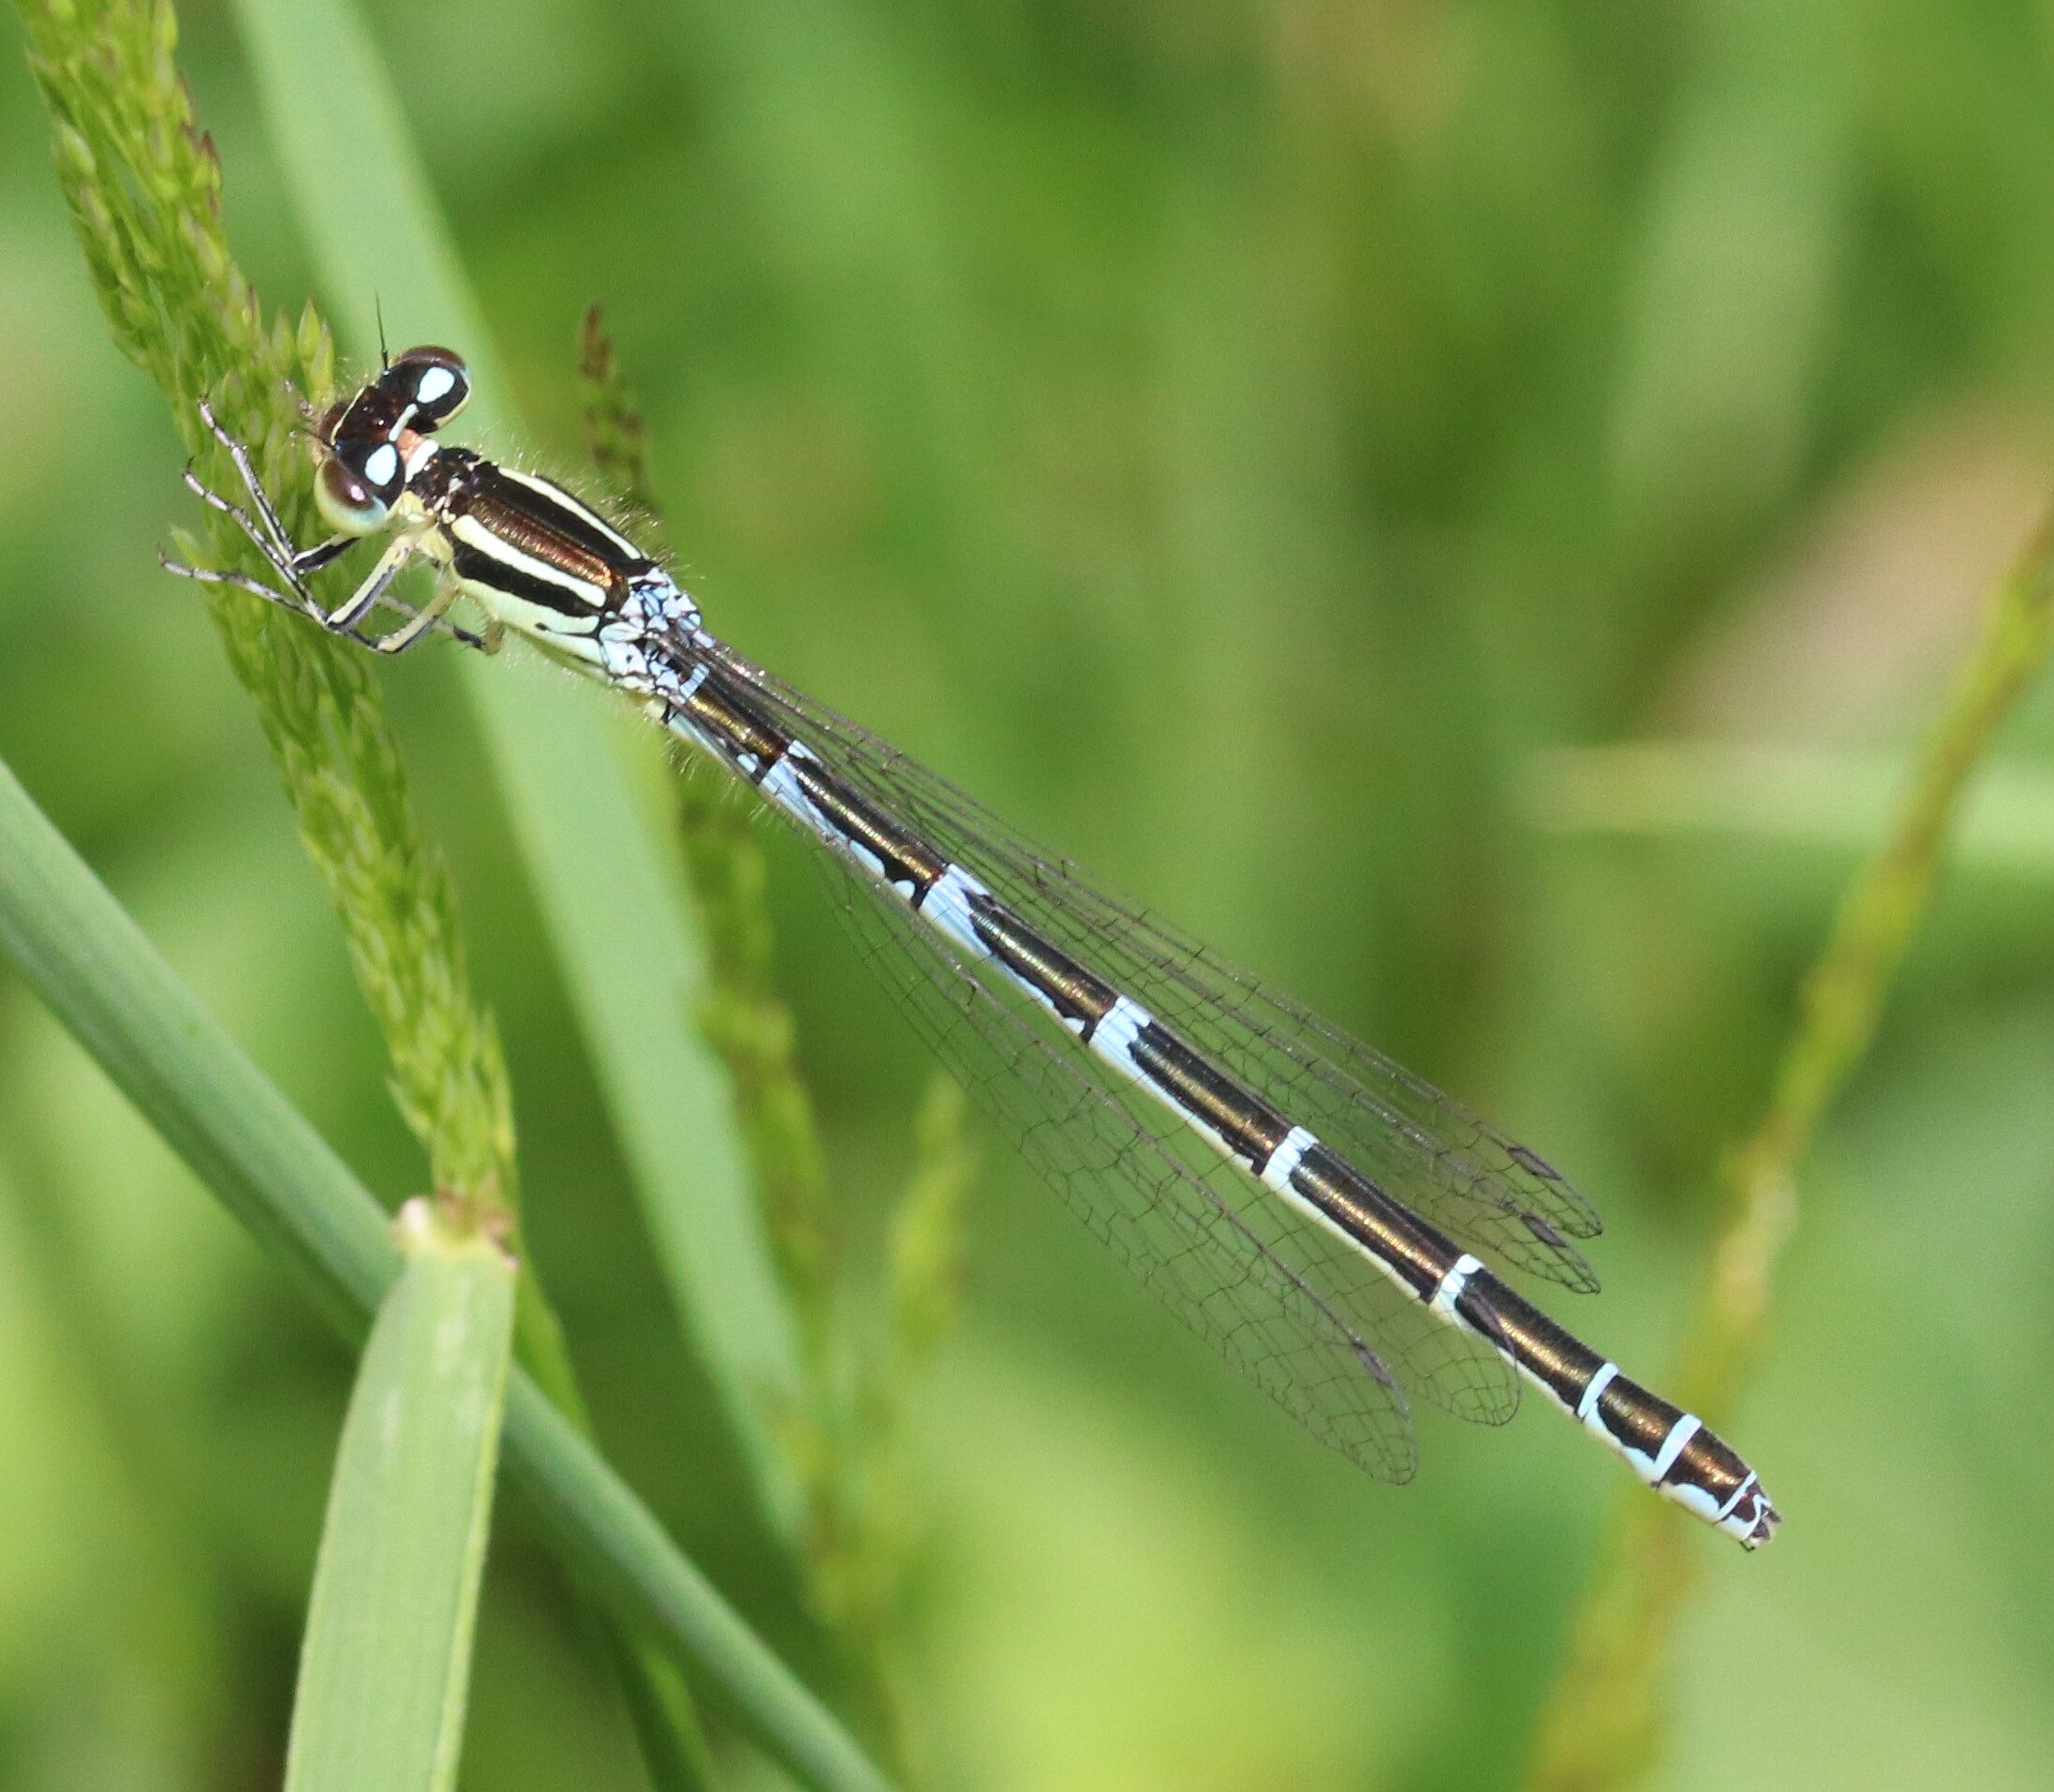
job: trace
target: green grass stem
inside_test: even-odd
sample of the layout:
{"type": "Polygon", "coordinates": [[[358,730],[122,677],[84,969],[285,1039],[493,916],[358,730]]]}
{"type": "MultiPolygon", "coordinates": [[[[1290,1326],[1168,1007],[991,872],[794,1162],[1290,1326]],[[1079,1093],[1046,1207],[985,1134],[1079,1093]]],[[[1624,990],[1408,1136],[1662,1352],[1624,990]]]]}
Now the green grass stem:
{"type": "MultiPolygon", "coordinates": [[[[352,1338],[360,1335],[399,1271],[386,1214],[347,1168],[201,1005],[29,798],[10,771],[0,765],[0,950],[173,1149],[352,1338]]],[[[732,1610],[571,1421],[518,1369],[508,1388],[504,1464],[569,1567],[632,1633],[651,1636],[677,1660],[700,1667],[769,1752],[807,1785],[875,1792],[888,1785],[830,1713],[732,1610]]]]}
{"type": "MultiPolygon", "coordinates": [[[[236,473],[196,415],[203,394],[250,452],[296,540],[314,527],[296,401],[332,384],[332,348],[325,325],[310,307],[296,328],[264,326],[256,296],[229,253],[221,210],[221,170],[176,67],[177,16],[166,0],[62,6],[23,2],[33,67],[53,117],[58,174],[116,344],[167,392],[175,423],[214,489],[234,492],[236,473]]],[[[394,1100],[426,1152],[431,1183],[469,1208],[474,1225],[504,1232],[517,1202],[511,1100],[496,1029],[470,992],[449,872],[420,822],[367,657],[248,595],[217,587],[214,613],[236,674],[250,693],[299,820],[302,837],[337,907],[359,985],[386,1040],[394,1100]]],[[[653,1770],[665,1792],[702,1784],[704,1773],[671,1770],[704,1754],[681,1683],[652,1655],[625,1690],[653,1770]],[[656,1735],[643,1723],[658,1712],[678,1719],[656,1735]]],[[[522,1274],[516,1322],[522,1356],[566,1412],[583,1414],[562,1334],[532,1274],[522,1274]]],[[[205,512],[206,540],[179,542],[187,560],[268,577],[268,569],[227,518],[205,512]]],[[[617,1662],[632,1653],[622,1639],[606,1639],[617,1662]]]]}
{"type": "MultiPolygon", "coordinates": [[[[1796,1171],[1835,1099],[1871,1044],[1890,985],[1927,911],[1971,778],[2054,647],[2054,521],[2047,523],[1990,595],[1984,627],[1956,680],[1890,831],[1844,892],[1825,946],[1801,987],[1797,1014],[1763,1118],[1724,1166],[1726,1221],[1706,1270],[1678,1368],[1666,1383],[1683,1405],[1721,1429],[1740,1402],[1767,1342],[1778,1262],[1797,1220],[1796,1171]]],[[[1667,1725],[1666,1677],[1671,1650],[1698,1573],[1700,1539],[1689,1520],[1633,1491],[1617,1501],[1601,1567],[1575,1621],[1570,1656],[1543,1711],[1529,1785],[1537,1792],[1597,1792],[1638,1784],[1659,1757],[1667,1725]]]]}
{"type": "MultiPolygon", "coordinates": [[[[162,387],[199,472],[214,490],[240,496],[238,476],[196,413],[202,395],[250,452],[289,526],[308,539],[315,527],[296,394],[322,391],[332,379],[332,345],[318,315],[266,327],[257,298],[229,256],[221,211],[221,170],[175,65],[176,16],[169,4],[122,0],[74,7],[22,0],[34,69],[53,118],[57,171],[116,345],[162,387]]],[[[430,1181],[497,1214],[510,1210],[514,1195],[511,1105],[496,1030],[470,991],[447,866],[421,826],[372,667],[362,653],[243,593],[216,587],[214,613],[234,671],[252,697],[308,850],[340,914],[357,980],[386,1040],[394,1101],[427,1155],[430,1181]]],[[[270,570],[226,517],[192,507],[206,533],[181,543],[189,559],[264,577],[270,570]]]]}
{"type": "MultiPolygon", "coordinates": [[[[1914,769],[1910,755],[1659,738],[1590,748],[1559,748],[1539,755],[1524,780],[1522,808],[1530,824],[1564,837],[1701,840],[1748,852],[1762,843],[1866,858],[1896,816],[1914,769]]],[[[1959,807],[1949,849],[1956,868],[2044,884],[2054,881],[2054,774],[2021,759],[1985,763],[1959,807]]]]}
{"type": "MultiPolygon", "coordinates": [[[[721,1070],[689,1025],[708,976],[661,818],[644,807],[624,750],[658,751],[650,740],[626,748],[603,700],[568,677],[525,676],[466,653],[460,674],[477,711],[561,968],[678,1312],[722,1399],[775,1529],[795,1535],[800,1497],[771,1431],[797,1389],[796,1343],[750,1194],[721,1070]]],[[[510,436],[510,390],[375,47],[358,12],[344,0],[238,0],[235,7],[273,140],[324,289],[349,338],[367,348],[377,340],[377,304],[411,340],[445,340],[466,354],[477,380],[465,429],[486,439],[510,436]]]]}
{"type": "MultiPolygon", "coordinates": [[[[913,1782],[913,1745],[899,1665],[903,1586],[914,1527],[903,1438],[906,1400],[953,1321],[960,1275],[961,1215],[970,1179],[961,1090],[939,1073],[915,1121],[915,1170],[890,1220],[885,1339],[853,1339],[850,1316],[862,1304],[840,1205],[832,1197],[814,1102],[800,1065],[793,1014],[778,991],[759,816],[725,778],[688,777],[678,783],[677,810],[685,866],[710,963],[708,987],[696,1014],[701,1032],[726,1068],[755,1192],[802,1344],[803,1400],[779,1428],[806,1503],[802,1559],[814,1608],[837,1641],[849,1681],[868,1712],[870,1732],[901,1778],[913,1782]]],[[[601,475],[645,529],[661,527],[643,420],[596,304],[585,316],[578,354],[587,448],[601,475]]]]}

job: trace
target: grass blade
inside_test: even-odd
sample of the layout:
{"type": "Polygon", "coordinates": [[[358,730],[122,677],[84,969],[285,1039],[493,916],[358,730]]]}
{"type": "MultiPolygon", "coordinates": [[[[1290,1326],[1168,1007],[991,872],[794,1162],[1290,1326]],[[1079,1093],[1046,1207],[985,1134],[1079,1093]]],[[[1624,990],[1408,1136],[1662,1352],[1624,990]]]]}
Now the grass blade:
{"type": "MultiPolygon", "coordinates": [[[[1722,1427],[1738,1401],[1766,1342],[1778,1262],[1797,1220],[1796,1170],[1848,1077],[1867,1054],[1901,961],[1925,917],[1972,778],[2054,650],[2054,513],[1989,596],[1984,630],[1964,662],[1891,827],[1844,891],[1827,940],[1805,982],[1766,1114],[1724,1168],[1728,1209],[1722,1234],[1706,1269],[1683,1357],[1667,1384],[1687,1409],[1722,1427]]],[[[1673,1513],[1640,1496],[1618,1502],[1603,1564],[1582,1601],[1570,1653],[1543,1709],[1528,1785],[1531,1792],[1593,1792],[1633,1785],[1646,1778],[1668,1728],[1665,1681],[1675,1638],[1695,1580],[1693,1548],[1673,1513]]]]}
{"type": "Polygon", "coordinates": [[[417,1198],[402,1210],[397,1226],[404,1267],[381,1305],[362,1360],[341,1439],[313,1587],[288,1755],[287,1792],[444,1792],[454,1786],[511,1341],[515,1281],[514,1263],[490,1237],[451,1232],[430,1201],[417,1198]]]}
{"type": "MultiPolygon", "coordinates": [[[[1521,806],[1531,826],[1566,837],[1712,842],[1746,851],[1760,843],[1863,856],[1893,821],[1913,768],[1904,754],[1655,738],[1598,747],[1553,748],[1538,756],[1528,768],[1521,806]]],[[[1952,862],[1959,868],[2044,883],[2054,877],[2054,773],[2022,759],[1987,763],[1962,802],[1951,850],[1952,862]]]]}
{"type": "MultiPolygon", "coordinates": [[[[776,1530],[792,1537],[802,1510],[795,1480],[775,1437],[775,1419],[797,1401],[797,1347],[750,1193],[721,1070],[688,1025],[706,983],[706,965],[669,856],[602,703],[569,679],[521,677],[465,654],[462,676],[479,713],[569,990],[671,1290],[735,1429],[776,1530]],[[603,892],[604,926],[594,926],[595,892],[603,892]]],[[[480,435],[505,434],[504,380],[375,47],[357,12],[340,0],[238,0],[237,8],[266,113],[323,284],[347,332],[362,345],[377,341],[376,300],[414,337],[461,345],[478,378],[471,416],[480,435]]]]}
{"type": "MultiPolygon", "coordinates": [[[[7,768],[0,763],[0,950],[156,1130],[268,1250],[286,1263],[350,1336],[358,1336],[399,1271],[385,1213],[336,1155],[200,1004],[37,808],[7,768]]],[[[534,1503],[559,1555],[627,1625],[706,1672],[765,1747],[807,1785],[879,1792],[889,1785],[838,1723],[725,1602],[577,1429],[517,1369],[509,1385],[504,1453],[509,1477],[534,1503]]]]}
{"type": "MultiPolygon", "coordinates": [[[[308,305],[294,327],[269,321],[230,253],[221,204],[222,171],[176,64],[177,17],[169,0],[23,0],[32,64],[53,121],[56,170],[114,343],[165,390],[174,423],[215,484],[231,473],[195,409],[202,394],[237,431],[297,532],[312,523],[296,395],[333,385],[332,348],[323,319],[308,305]]],[[[237,675],[251,695],[312,857],[341,916],[358,985],[386,1040],[394,1099],[428,1157],[431,1185],[504,1221],[515,1210],[517,1186],[511,1096],[495,1027],[469,989],[451,881],[411,801],[403,756],[383,718],[379,682],[363,655],[235,590],[219,589],[210,606],[237,675]]],[[[710,1782],[704,1750],[683,1683],[670,1664],[616,1634],[604,1635],[658,1792],[686,1792],[710,1782]]],[[[534,1276],[524,1272],[516,1296],[516,1343],[524,1363],[566,1413],[584,1411],[560,1330],[534,1276]]],[[[223,515],[210,512],[206,542],[181,541],[186,560],[263,576],[267,570],[223,515]]]]}

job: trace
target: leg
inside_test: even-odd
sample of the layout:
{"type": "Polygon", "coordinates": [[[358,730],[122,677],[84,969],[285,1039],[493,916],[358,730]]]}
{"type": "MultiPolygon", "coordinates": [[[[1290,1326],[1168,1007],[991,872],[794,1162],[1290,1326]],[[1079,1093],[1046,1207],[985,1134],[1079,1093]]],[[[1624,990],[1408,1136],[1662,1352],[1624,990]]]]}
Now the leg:
{"type": "MultiPolygon", "coordinates": [[[[160,553],[159,563],[167,571],[205,584],[229,585],[286,608],[303,617],[318,622],[326,621],[317,603],[298,596],[290,596],[238,571],[185,566],[169,559],[160,553]]],[[[356,628],[341,630],[364,646],[377,646],[377,639],[356,628]]]]}
{"type": "MultiPolygon", "coordinates": [[[[300,555],[274,546],[247,514],[203,485],[188,467],[184,481],[202,499],[235,521],[281,578],[282,590],[239,572],[186,566],[159,554],[159,562],[168,571],[203,583],[229,585],[302,614],[332,631],[375,646],[377,641],[361,627],[411,555],[406,538],[395,539],[354,593],[332,612],[324,610],[303,581],[300,555]]],[[[306,556],[316,568],[332,562],[359,538],[337,537],[308,551],[306,556]]]]}
{"type": "MultiPolygon", "coordinates": [[[[273,542],[289,558],[294,552],[290,539],[257,476],[244,446],[220,424],[208,402],[202,398],[197,402],[198,412],[208,430],[229,455],[273,542]]],[[[255,541],[257,532],[245,522],[244,526],[255,541]]],[[[223,504],[232,516],[240,514],[223,504]]]]}
{"type": "MultiPolygon", "coordinates": [[[[388,654],[398,654],[413,644],[426,632],[438,625],[450,627],[444,620],[446,613],[461,593],[453,582],[446,580],[439,584],[428,602],[418,610],[410,611],[406,621],[375,642],[376,651],[388,654]]],[[[459,638],[486,651],[482,638],[468,636],[452,629],[459,638]]]]}
{"type": "Polygon", "coordinates": [[[189,567],[158,555],[166,570],[204,583],[229,585],[304,615],[332,631],[389,654],[404,651],[431,630],[446,633],[462,644],[485,652],[497,651],[504,629],[494,621],[481,635],[448,622],[445,614],[459,594],[451,585],[419,610],[391,597],[390,588],[413,555],[412,542],[405,536],[394,539],[353,593],[332,611],[324,610],[306,586],[306,576],[337,561],[363,537],[339,534],[303,551],[295,547],[256,474],[245,448],[222,427],[204,400],[198,406],[203,422],[229,455],[250,496],[256,517],[203,484],[188,464],[183,481],[203,502],[231,519],[279,576],[283,590],[239,572],[189,567]],[[385,637],[372,635],[362,625],[380,603],[401,612],[407,623],[385,637]]]}
{"type": "Polygon", "coordinates": [[[442,613],[454,600],[454,593],[446,600],[428,606],[430,615],[383,592],[378,600],[408,619],[409,628],[393,632],[407,637],[394,644],[387,644],[393,637],[377,637],[357,625],[332,623],[318,604],[303,601],[238,571],[184,566],[159,555],[159,562],[168,571],[200,583],[229,585],[284,607],[361,644],[384,652],[403,651],[425,629],[445,634],[463,646],[489,654],[496,653],[504,644],[504,626],[491,618],[480,633],[449,622],[442,613]]]}
{"type": "Polygon", "coordinates": [[[257,545],[277,549],[276,557],[289,560],[295,571],[303,576],[333,562],[361,538],[339,533],[309,549],[297,550],[255,471],[244,446],[221,426],[206,401],[198,403],[199,413],[211,433],[229,455],[247,490],[262,526],[261,534],[246,514],[201,485],[187,472],[186,483],[206,501],[233,518],[257,545]]]}
{"type": "MultiPolygon", "coordinates": [[[[459,594],[453,583],[443,583],[421,610],[392,600],[389,589],[416,555],[416,539],[403,534],[392,541],[354,592],[332,611],[316,613],[323,627],[334,633],[344,634],[386,654],[397,654],[415,644],[426,632],[443,623],[444,614],[459,594]],[[371,636],[362,626],[381,603],[400,610],[409,618],[398,629],[383,636],[371,636]]],[[[483,641],[471,636],[471,642],[482,648],[483,641]]]]}
{"type": "Polygon", "coordinates": [[[196,407],[209,431],[228,452],[244,484],[257,513],[255,518],[201,482],[188,463],[183,482],[208,505],[230,518],[279,573],[286,584],[300,595],[309,609],[316,607],[303,584],[305,576],[330,564],[346,553],[360,538],[339,533],[308,549],[299,550],[288,534],[256,473],[245,448],[221,425],[209,405],[202,399],[196,407]]]}
{"type": "MultiPolygon", "coordinates": [[[[475,631],[449,620],[443,612],[456,601],[461,593],[453,593],[446,603],[437,603],[428,606],[437,613],[423,625],[447,635],[458,644],[490,655],[497,653],[505,644],[505,625],[494,617],[486,616],[481,629],[475,631]]],[[[401,600],[387,594],[383,600],[385,606],[410,620],[421,615],[421,611],[401,600]]]]}
{"type": "Polygon", "coordinates": [[[307,609],[317,608],[303,583],[303,573],[333,562],[359,538],[336,536],[302,554],[282,535],[275,540],[249,514],[202,483],[189,464],[181,476],[187,488],[212,508],[229,518],[278,573],[282,581],[299,595],[307,609]]]}
{"type": "Polygon", "coordinates": [[[303,577],[332,564],[365,537],[338,534],[312,547],[295,552],[291,562],[296,572],[303,577]]]}
{"type": "Polygon", "coordinates": [[[334,632],[348,632],[359,627],[384,598],[386,592],[411,559],[414,549],[411,538],[403,535],[394,538],[353,593],[332,611],[318,614],[324,627],[334,632]]]}
{"type": "Polygon", "coordinates": [[[231,518],[278,575],[286,589],[280,590],[244,574],[185,565],[158,553],[159,563],[170,572],[204,583],[231,585],[318,620],[322,612],[299,575],[288,542],[283,548],[270,541],[247,513],[201,484],[189,464],[183,474],[184,482],[207,504],[231,518]]]}

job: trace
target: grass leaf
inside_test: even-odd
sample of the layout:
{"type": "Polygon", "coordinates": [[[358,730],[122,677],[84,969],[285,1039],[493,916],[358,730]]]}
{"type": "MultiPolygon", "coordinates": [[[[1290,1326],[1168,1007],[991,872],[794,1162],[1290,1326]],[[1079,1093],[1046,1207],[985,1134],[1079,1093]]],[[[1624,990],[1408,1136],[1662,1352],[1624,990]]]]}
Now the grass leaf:
{"type": "MultiPolygon", "coordinates": [[[[673,1297],[735,1428],[776,1529],[793,1535],[800,1511],[796,1486],[775,1442],[770,1415],[793,1404],[798,1377],[796,1344],[749,1192],[720,1069],[689,1025],[708,975],[658,817],[648,812],[602,702],[567,678],[524,676],[466,653],[462,664],[560,963],[673,1297]]],[[[377,341],[376,304],[412,340],[443,340],[462,348],[477,378],[465,428],[487,439],[507,435],[506,383],[384,70],[359,14],[341,0],[238,0],[237,10],[268,119],[324,288],[347,334],[365,347],[377,341]]]]}
{"type": "MultiPolygon", "coordinates": [[[[196,402],[205,395],[248,450],[297,540],[312,524],[297,398],[333,384],[333,355],[325,324],[309,304],[295,326],[265,318],[229,249],[221,204],[222,170],[175,62],[176,13],[167,0],[107,0],[78,6],[27,3],[32,64],[55,124],[57,173],[115,344],[165,389],[177,425],[214,490],[237,482],[228,456],[201,425],[196,402]]],[[[379,684],[365,655],[253,598],[217,585],[213,611],[233,668],[253,700],[308,850],[341,916],[358,985],[386,1040],[393,1098],[425,1151],[433,1185],[503,1221],[516,1207],[513,1111],[497,1030],[469,989],[451,880],[413,806],[403,757],[383,715],[379,684]]],[[[624,1687],[658,1792],[679,1792],[705,1783],[704,1748],[682,1685],[667,1664],[612,1635],[601,1639],[625,1674],[624,1687]]],[[[515,1323],[522,1358],[565,1412],[584,1411],[561,1332],[532,1274],[522,1275],[515,1323]]],[[[179,542],[188,563],[269,574],[224,514],[208,511],[208,541],[179,542]]]]}
{"type": "MultiPolygon", "coordinates": [[[[1796,1172],[1825,1117],[1871,1044],[1899,969],[1927,913],[1973,777],[2054,651],[2054,511],[1988,597],[1983,631],[1964,660],[1889,829],[1844,891],[1826,940],[1805,981],[1765,1115],[1723,1167],[1728,1207],[1722,1235],[1707,1263],[1680,1363],[1667,1384],[1686,1408],[1722,1429],[1741,1399],[1767,1340],[1778,1265],[1798,1217],[1796,1172]]],[[[1635,1490],[1617,1503],[1603,1564],[1585,1593],[1569,1654],[1543,1710],[1529,1784],[1533,1792],[1599,1792],[1640,1783],[1659,1756],[1668,1724],[1665,1681],[1676,1636],[1695,1581],[1692,1528],[1635,1490]]]]}
{"type": "MultiPolygon", "coordinates": [[[[1532,826],[1569,837],[1702,840],[1746,852],[1763,843],[1846,854],[1864,854],[1891,822],[1913,767],[1903,754],[1655,738],[1591,748],[1559,748],[1535,756],[1523,781],[1522,807],[1532,826]]],[[[1958,868],[2041,882],[2054,876],[2054,775],[2022,758],[1989,763],[1962,800],[1951,857],[1958,868]]]]}
{"type": "MultiPolygon", "coordinates": [[[[288,1264],[348,1335],[358,1335],[399,1271],[385,1213],[343,1163],[207,1012],[32,802],[10,770],[0,764],[0,950],[140,1111],[268,1251],[288,1264]]],[[[767,1749],[807,1785],[875,1792],[888,1785],[835,1719],[725,1602],[588,1441],[524,1372],[516,1370],[508,1387],[504,1454],[508,1474],[538,1511],[557,1553],[625,1626],[705,1671],[767,1749]]]]}
{"type": "Polygon", "coordinates": [[[334,1471],[310,1604],[288,1755],[287,1792],[446,1792],[455,1782],[510,1348],[516,1280],[513,1260],[487,1235],[451,1232],[431,1201],[419,1197],[403,1208],[396,1228],[404,1266],[381,1305],[359,1369],[334,1471]]]}

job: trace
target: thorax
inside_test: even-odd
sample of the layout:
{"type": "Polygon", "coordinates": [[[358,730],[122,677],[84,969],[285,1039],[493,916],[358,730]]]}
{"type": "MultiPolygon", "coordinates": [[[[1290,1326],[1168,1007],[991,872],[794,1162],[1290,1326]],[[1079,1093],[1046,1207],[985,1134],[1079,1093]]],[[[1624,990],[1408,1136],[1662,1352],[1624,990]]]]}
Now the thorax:
{"type": "Polygon", "coordinates": [[[438,448],[414,473],[393,515],[397,526],[416,534],[418,551],[447,568],[465,594],[511,628],[559,644],[568,637],[587,637],[618,610],[633,580],[652,570],[650,558],[587,506],[555,482],[506,468],[469,451],[438,448]]]}

